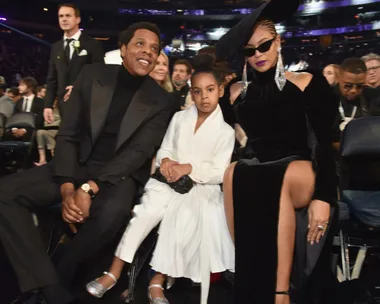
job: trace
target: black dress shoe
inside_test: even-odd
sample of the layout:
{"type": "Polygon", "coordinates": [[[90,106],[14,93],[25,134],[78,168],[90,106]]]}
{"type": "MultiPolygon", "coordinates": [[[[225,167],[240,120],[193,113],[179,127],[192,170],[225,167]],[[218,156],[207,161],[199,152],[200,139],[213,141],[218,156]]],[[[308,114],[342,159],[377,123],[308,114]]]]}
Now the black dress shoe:
{"type": "Polygon", "coordinates": [[[41,292],[38,292],[34,291],[32,292],[28,292],[21,295],[15,300],[9,304],[49,304],[48,302],[41,292]]]}

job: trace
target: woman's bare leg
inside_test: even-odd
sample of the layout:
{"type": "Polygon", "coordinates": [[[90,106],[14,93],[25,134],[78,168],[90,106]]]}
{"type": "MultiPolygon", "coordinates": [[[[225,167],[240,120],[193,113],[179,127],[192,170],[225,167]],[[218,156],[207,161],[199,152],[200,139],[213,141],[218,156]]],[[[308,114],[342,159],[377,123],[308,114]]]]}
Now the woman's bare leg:
{"type": "MultiPolygon", "coordinates": [[[[108,272],[113,274],[116,278],[117,280],[120,278],[121,274],[126,262],[125,262],[117,257],[115,256],[113,260],[113,262],[108,272]]],[[[115,282],[114,281],[111,277],[107,275],[104,275],[98,279],[98,282],[106,288],[108,288],[112,286],[115,282]]]]}
{"type": "MultiPolygon", "coordinates": [[[[294,250],[296,226],[295,209],[301,208],[307,206],[310,202],[312,194],[314,190],[314,174],[310,162],[302,161],[295,161],[290,164],[285,175],[281,195],[279,209],[278,238],[278,252],[277,282],[276,287],[276,291],[288,291],[290,286],[290,279],[292,267],[294,250]]],[[[276,304],[290,304],[290,297],[286,295],[276,295],[276,304]]]]}
{"type": "MultiPolygon", "coordinates": [[[[161,273],[157,272],[153,277],[150,282],[149,286],[156,285],[164,286],[165,280],[166,280],[166,276],[161,273]]],[[[165,296],[163,290],[160,288],[156,288],[154,287],[149,289],[149,292],[153,299],[154,298],[165,298],[165,296]]]]}
{"type": "Polygon", "coordinates": [[[35,165],[40,166],[46,164],[46,153],[45,148],[38,148],[39,156],[39,162],[37,163],[35,163],[35,165]]]}
{"type": "Polygon", "coordinates": [[[234,219],[233,198],[233,177],[234,171],[236,164],[236,162],[230,165],[227,169],[224,176],[223,189],[224,198],[225,214],[229,231],[232,239],[234,242],[234,219]]]}

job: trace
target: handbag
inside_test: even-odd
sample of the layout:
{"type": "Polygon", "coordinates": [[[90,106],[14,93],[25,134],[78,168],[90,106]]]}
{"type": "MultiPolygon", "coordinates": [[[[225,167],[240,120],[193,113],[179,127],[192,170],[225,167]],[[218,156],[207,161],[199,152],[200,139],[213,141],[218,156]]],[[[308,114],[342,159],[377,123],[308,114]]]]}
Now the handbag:
{"type": "Polygon", "coordinates": [[[169,183],[165,177],[161,173],[159,168],[157,168],[155,172],[151,177],[159,181],[168,185],[176,192],[181,194],[185,194],[189,192],[193,187],[194,183],[191,178],[187,175],[181,177],[178,181],[171,183],[169,183]]]}

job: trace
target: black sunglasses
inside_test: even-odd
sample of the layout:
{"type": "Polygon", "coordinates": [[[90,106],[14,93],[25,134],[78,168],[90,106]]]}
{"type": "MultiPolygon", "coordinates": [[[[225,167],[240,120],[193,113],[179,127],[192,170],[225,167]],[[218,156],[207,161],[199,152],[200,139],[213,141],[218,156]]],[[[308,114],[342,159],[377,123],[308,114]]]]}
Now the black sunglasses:
{"type": "Polygon", "coordinates": [[[244,48],[242,51],[245,57],[251,57],[255,55],[257,50],[258,51],[261,53],[263,53],[268,52],[276,38],[274,38],[272,39],[267,41],[263,43],[256,48],[250,47],[244,48]]]}
{"type": "Polygon", "coordinates": [[[364,84],[355,84],[348,83],[344,84],[344,89],[346,90],[350,90],[354,88],[354,87],[358,90],[362,90],[364,86],[364,84]]]}

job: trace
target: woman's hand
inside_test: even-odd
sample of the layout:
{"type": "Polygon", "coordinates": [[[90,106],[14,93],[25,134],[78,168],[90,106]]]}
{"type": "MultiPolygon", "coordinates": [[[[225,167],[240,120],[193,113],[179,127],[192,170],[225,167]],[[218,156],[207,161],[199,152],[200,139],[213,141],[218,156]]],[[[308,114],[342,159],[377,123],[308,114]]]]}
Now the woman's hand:
{"type": "Polygon", "coordinates": [[[314,241],[318,243],[325,233],[329,222],[330,214],[330,205],[326,202],[318,200],[313,200],[310,205],[308,209],[309,229],[307,238],[311,245],[313,245],[314,241]]]}
{"type": "Polygon", "coordinates": [[[173,166],[178,165],[179,165],[179,163],[168,158],[166,158],[161,161],[160,171],[163,176],[164,176],[169,182],[172,177],[171,176],[171,170],[173,166]]]}

